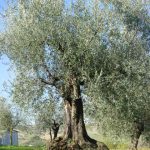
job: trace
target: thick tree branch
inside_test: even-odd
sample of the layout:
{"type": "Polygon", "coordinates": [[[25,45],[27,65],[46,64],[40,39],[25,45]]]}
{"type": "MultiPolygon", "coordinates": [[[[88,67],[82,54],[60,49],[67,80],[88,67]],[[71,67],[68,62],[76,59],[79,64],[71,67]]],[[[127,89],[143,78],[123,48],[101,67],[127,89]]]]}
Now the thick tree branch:
{"type": "Polygon", "coordinates": [[[53,75],[52,74],[48,68],[49,67],[45,64],[42,65],[42,66],[45,70],[47,72],[47,76],[48,80],[47,80],[43,78],[39,77],[40,81],[48,85],[51,85],[56,86],[56,81],[57,83],[60,79],[60,78],[53,75]]]}
{"type": "Polygon", "coordinates": [[[55,86],[56,85],[52,82],[46,80],[42,78],[39,78],[41,82],[47,84],[47,85],[51,85],[55,86]]]}

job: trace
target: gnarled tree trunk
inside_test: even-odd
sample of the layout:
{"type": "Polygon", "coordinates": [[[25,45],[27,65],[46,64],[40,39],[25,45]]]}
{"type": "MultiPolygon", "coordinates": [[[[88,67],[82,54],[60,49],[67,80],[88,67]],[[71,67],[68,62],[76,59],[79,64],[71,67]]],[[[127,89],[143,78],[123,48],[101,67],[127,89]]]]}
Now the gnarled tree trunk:
{"type": "Polygon", "coordinates": [[[129,149],[133,150],[137,150],[139,139],[141,135],[144,130],[144,123],[139,121],[140,120],[135,120],[137,121],[134,121],[133,129],[133,133],[131,137],[131,148],[129,149]]]}
{"type": "Polygon", "coordinates": [[[71,139],[72,138],[72,134],[71,119],[71,114],[72,108],[71,99],[68,99],[64,100],[64,105],[65,115],[64,113],[65,117],[64,116],[65,124],[64,137],[65,141],[67,139],[71,139]]]}
{"type": "Polygon", "coordinates": [[[75,150],[82,149],[91,149],[105,150],[109,150],[107,146],[104,144],[93,139],[88,136],[85,125],[84,121],[83,104],[81,96],[81,93],[79,81],[75,76],[71,76],[66,85],[61,90],[63,94],[64,102],[65,118],[64,116],[65,121],[64,132],[63,140],[60,139],[62,138],[59,138],[52,142],[48,150],[57,148],[56,149],[60,150],[73,149],[71,150],[77,149],[75,150]],[[69,142],[67,141],[71,141],[71,143],[69,142]]]}
{"type": "MultiPolygon", "coordinates": [[[[67,95],[70,94],[69,97],[68,95],[64,101],[65,117],[65,126],[64,139],[72,139],[72,141],[76,144],[77,144],[82,147],[86,145],[90,146],[94,148],[96,148],[98,147],[97,142],[96,140],[90,138],[88,135],[85,127],[84,118],[83,108],[83,104],[81,96],[80,86],[78,82],[77,78],[71,78],[69,89],[68,91],[67,89],[67,95]]],[[[109,149],[105,146],[104,144],[105,149],[109,149]]]]}
{"type": "Polygon", "coordinates": [[[86,143],[93,144],[97,145],[96,144],[96,141],[90,138],[87,133],[85,126],[84,120],[83,109],[83,105],[82,100],[80,97],[79,99],[73,100],[72,99],[71,103],[66,100],[64,101],[65,113],[65,126],[64,139],[71,139],[77,144],[82,145],[86,143]]]}

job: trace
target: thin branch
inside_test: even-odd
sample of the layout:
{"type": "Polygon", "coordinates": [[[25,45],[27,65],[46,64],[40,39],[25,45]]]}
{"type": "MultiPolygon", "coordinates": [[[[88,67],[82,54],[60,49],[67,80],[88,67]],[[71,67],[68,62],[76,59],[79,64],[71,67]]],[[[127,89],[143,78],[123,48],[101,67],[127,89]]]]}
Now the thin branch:
{"type": "Polygon", "coordinates": [[[48,68],[46,64],[43,64],[43,67],[48,74],[48,80],[46,80],[40,77],[39,80],[40,78],[41,82],[46,83],[44,84],[56,86],[56,81],[57,83],[60,79],[60,78],[53,75],[52,74],[48,68]]]}
{"type": "Polygon", "coordinates": [[[48,74],[49,78],[53,76],[52,75],[48,68],[46,64],[43,64],[44,69],[45,69],[48,74]]]}
{"type": "Polygon", "coordinates": [[[46,80],[42,78],[39,78],[41,82],[42,82],[48,85],[52,85],[55,86],[54,82],[51,82],[46,80]]]}
{"type": "MultiPolygon", "coordinates": [[[[58,50],[62,52],[63,53],[64,53],[65,49],[59,42],[58,46],[58,50]]],[[[66,42],[65,43],[66,45],[66,42]]]]}

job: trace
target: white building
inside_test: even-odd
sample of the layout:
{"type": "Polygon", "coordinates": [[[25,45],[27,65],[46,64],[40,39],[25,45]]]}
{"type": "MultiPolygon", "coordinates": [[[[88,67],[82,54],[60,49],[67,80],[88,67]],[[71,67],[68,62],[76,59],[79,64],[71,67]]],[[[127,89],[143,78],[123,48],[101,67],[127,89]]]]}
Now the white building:
{"type": "MultiPolygon", "coordinates": [[[[0,145],[11,145],[10,138],[10,133],[11,132],[7,131],[5,133],[4,132],[0,138],[0,145]]],[[[12,138],[12,145],[18,145],[18,131],[14,130],[13,129],[12,138]]]]}

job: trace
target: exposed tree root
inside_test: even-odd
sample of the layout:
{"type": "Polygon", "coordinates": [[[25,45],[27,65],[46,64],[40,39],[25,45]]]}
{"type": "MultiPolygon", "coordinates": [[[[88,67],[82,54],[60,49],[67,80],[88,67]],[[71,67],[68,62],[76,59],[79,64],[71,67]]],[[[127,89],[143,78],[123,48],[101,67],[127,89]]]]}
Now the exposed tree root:
{"type": "Polygon", "coordinates": [[[71,139],[65,140],[64,140],[60,137],[58,138],[57,138],[51,142],[49,144],[47,148],[47,150],[109,150],[107,146],[103,143],[102,142],[98,142],[94,143],[86,142],[81,145],[74,143],[71,139]]]}

